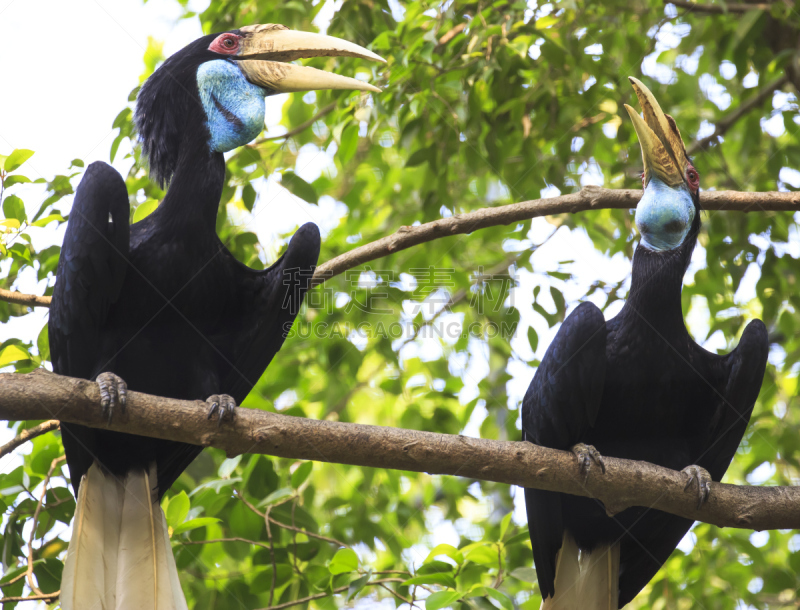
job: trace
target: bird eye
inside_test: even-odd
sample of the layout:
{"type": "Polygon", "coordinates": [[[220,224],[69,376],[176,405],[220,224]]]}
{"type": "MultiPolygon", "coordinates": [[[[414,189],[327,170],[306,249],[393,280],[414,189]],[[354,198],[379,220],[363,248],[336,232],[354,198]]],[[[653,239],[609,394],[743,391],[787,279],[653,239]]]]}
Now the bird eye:
{"type": "Polygon", "coordinates": [[[690,165],[686,172],[686,176],[691,190],[696,191],[699,186],[699,174],[695,168],[690,165]]]}
{"type": "Polygon", "coordinates": [[[239,48],[239,37],[233,34],[227,33],[221,35],[214,40],[209,47],[209,50],[218,53],[227,54],[229,55],[238,52],[239,48]]]}

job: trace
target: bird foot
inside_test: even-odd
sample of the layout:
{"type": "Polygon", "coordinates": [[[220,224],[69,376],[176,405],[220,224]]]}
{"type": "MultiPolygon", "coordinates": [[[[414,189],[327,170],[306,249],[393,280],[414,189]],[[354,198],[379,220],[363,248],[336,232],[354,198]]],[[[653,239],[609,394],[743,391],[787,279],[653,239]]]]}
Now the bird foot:
{"type": "Polygon", "coordinates": [[[606,469],[603,457],[594,446],[578,443],[569,450],[573,453],[578,461],[580,472],[583,476],[584,483],[588,480],[588,476],[591,468],[592,462],[600,466],[602,473],[605,474],[606,469]]]}
{"type": "Polygon", "coordinates": [[[113,373],[109,372],[105,372],[98,375],[96,379],[100,392],[102,412],[110,425],[113,416],[115,407],[118,406],[124,411],[127,399],[127,385],[125,381],[113,373]]]}
{"type": "Polygon", "coordinates": [[[711,476],[707,470],[697,465],[690,465],[680,471],[688,476],[688,480],[683,490],[687,492],[696,481],[697,489],[697,508],[699,509],[708,499],[710,491],[710,483],[712,480],[711,476]]]}
{"type": "Polygon", "coordinates": [[[233,421],[235,414],[236,403],[232,397],[226,394],[213,395],[205,400],[210,406],[207,416],[207,420],[211,420],[216,413],[218,413],[218,428],[223,421],[233,421]]]}

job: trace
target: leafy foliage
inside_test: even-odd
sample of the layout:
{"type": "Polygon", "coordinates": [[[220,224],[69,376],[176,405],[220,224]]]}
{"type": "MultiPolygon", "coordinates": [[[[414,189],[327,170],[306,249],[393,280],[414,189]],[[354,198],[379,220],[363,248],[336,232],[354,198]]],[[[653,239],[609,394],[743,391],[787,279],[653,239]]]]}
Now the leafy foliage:
{"type": "MultiPolygon", "coordinates": [[[[795,82],[798,14],[785,4],[743,14],[684,12],[655,0],[595,3],[453,2],[345,0],[338,6],[327,32],[369,46],[389,60],[386,68],[369,68],[357,60],[314,59],[310,64],[351,74],[370,70],[369,79],[385,91],[375,96],[334,92],[287,96],[280,123],[288,129],[310,125],[288,138],[263,138],[231,154],[218,222],[219,235],[239,260],[260,269],[277,259],[282,241],[260,244],[251,228],[258,214],[272,214],[263,194],[279,180],[306,210],[329,210],[321,261],[411,224],[494,205],[572,191],[589,182],[631,188],[638,185],[639,147],[621,104],[635,104],[626,76],[642,77],[681,127],[687,145],[783,73],[795,82]],[[325,171],[313,177],[302,157],[311,153],[329,160],[325,171]]],[[[311,293],[291,337],[243,406],[295,415],[506,439],[519,438],[518,402],[551,335],[575,300],[589,298],[612,313],[626,296],[627,278],[610,281],[600,271],[587,281],[569,241],[588,235],[601,262],[631,258],[635,237],[629,212],[605,210],[443,238],[333,279],[311,293]],[[561,250],[538,267],[534,255],[549,223],[561,250]]],[[[163,502],[183,585],[192,608],[257,608],[304,600],[299,606],[328,610],[367,597],[437,608],[538,609],[539,598],[524,518],[512,519],[516,491],[495,483],[244,455],[229,459],[217,450],[206,450],[181,477],[163,502]]],[[[747,320],[762,317],[774,341],[768,371],[749,431],[726,481],[766,484],[796,484],[800,465],[797,398],[800,316],[797,218],[787,213],[709,213],[683,295],[685,311],[697,338],[725,351],[734,345],[747,320]]],[[[724,531],[701,523],[631,607],[772,608],[797,602],[800,538],[791,532],[724,531]]],[[[33,580],[44,593],[57,590],[74,503],[66,490],[68,472],[57,464],[36,523],[32,519],[49,470],[62,451],[57,432],[35,438],[19,467],[1,474],[3,596],[22,595],[28,552],[33,557],[33,580]]],[[[789,83],[734,124],[720,142],[694,157],[706,189],[771,190],[800,187],[797,90],[789,83]]],[[[14,189],[30,181],[19,172],[30,151],[19,150],[0,160],[4,219],[0,224],[0,287],[11,288],[26,269],[41,279],[53,276],[60,248],[34,249],[33,232],[53,232],[64,222],[82,162],[46,184],[49,196],[31,219],[14,189]]],[[[198,17],[207,33],[265,21],[311,31],[324,3],[299,0],[271,5],[244,0],[216,0],[198,17]]],[[[127,181],[134,221],[151,213],[164,193],[149,177],[137,146],[127,181]]],[[[0,346],[0,366],[26,372],[46,363],[49,355],[45,329],[34,342],[11,338],[0,346]]],[[[116,120],[112,160],[125,140],[135,139],[131,118],[136,89],[116,120]]],[[[27,307],[0,302],[1,322],[28,314],[27,307]]],[[[161,60],[159,43],[150,42],[142,81],[161,60]]]]}

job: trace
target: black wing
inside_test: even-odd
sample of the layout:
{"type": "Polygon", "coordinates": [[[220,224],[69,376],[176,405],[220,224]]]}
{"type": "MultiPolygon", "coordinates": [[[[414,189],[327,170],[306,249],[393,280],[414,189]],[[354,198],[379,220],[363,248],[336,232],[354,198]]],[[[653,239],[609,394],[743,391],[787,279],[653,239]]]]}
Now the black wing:
{"type": "MultiPolygon", "coordinates": [[[[95,162],[88,167],[78,187],[70,214],[57,268],[56,282],[50,309],[48,328],[53,368],[56,373],[92,380],[100,373],[98,355],[101,351],[101,332],[111,305],[119,298],[125,277],[129,247],[129,203],[125,183],[117,171],[105,163],[95,162]]],[[[85,441],[79,440],[86,428],[64,423],[62,436],[76,493],[81,474],[91,466],[92,458],[85,441]]]]}
{"type": "MultiPolygon", "coordinates": [[[[697,460],[697,464],[707,469],[715,481],[720,481],[733,458],[744,434],[762,383],[768,354],[768,337],[766,328],[761,321],[755,320],[747,326],[737,347],[721,361],[727,369],[727,382],[714,425],[707,440],[705,453],[697,460]]],[[[646,515],[636,523],[622,542],[621,555],[624,559],[620,575],[620,607],[632,600],[645,585],[652,579],[693,524],[690,520],[647,509],[632,509],[648,511],[646,515]]]]}
{"type": "Polygon", "coordinates": [[[747,326],[737,347],[726,358],[728,377],[723,399],[720,403],[715,425],[708,443],[708,449],[698,463],[709,471],[715,481],[721,480],[736,452],[749,422],[752,411],[762,385],[768,355],[769,345],[767,329],[761,320],[754,320],[747,326]]]}
{"type": "MultiPolygon", "coordinates": [[[[606,361],[605,352],[607,331],[602,312],[593,304],[586,302],[578,306],[563,323],[536,372],[523,401],[522,410],[523,439],[539,445],[565,450],[581,440],[586,430],[594,424],[602,397],[605,378],[606,361]]],[[[544,599],[554,594],[554,587],[556,554],[561,547],[563,532],[560,493],[525,488],[526,508],[536,570],[540,588],[544,599]]]]}
{"type": "Polygon", "coordinates": [[[306,223],[294,234],[284,255],[266,271],[256,272],[237,262],[237,274],[242,275],[239,284],[239,313],[228,321],[234,326],[226,328],[224,332],[230,339],[230,361],[223,365],[223,370],[228,370],[222,379],[221,387],[240,404],[266,369],[282,345],[301,307],[317,264],[320,248],[320,236],[318,227],[312,223],[306,223]]]}

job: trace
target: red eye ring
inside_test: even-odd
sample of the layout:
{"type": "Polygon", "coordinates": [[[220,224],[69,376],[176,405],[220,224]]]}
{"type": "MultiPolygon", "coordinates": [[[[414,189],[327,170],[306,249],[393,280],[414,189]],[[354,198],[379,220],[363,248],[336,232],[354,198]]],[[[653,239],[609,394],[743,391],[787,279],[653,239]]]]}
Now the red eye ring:
{"type": "Polygon", "coordinates": [[[231,33],[224,33],[217,37],[209,46],[209,50],[217,53],[229,55],[237,53],[239,50],[239,45],[240,37],[231,33]]]}
{"type": "Polygon", "coordinates": [[[696,191],[699,186],[699,174],[695,168],[690,165],[686,171],[686,176],[689,186],[692,191],[696,191]]]}

